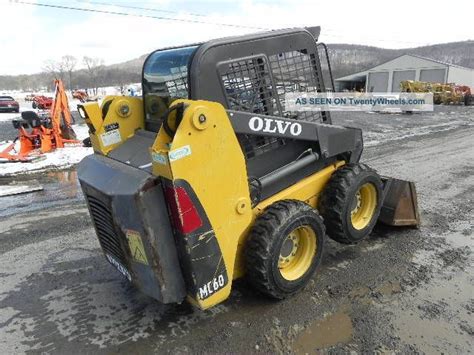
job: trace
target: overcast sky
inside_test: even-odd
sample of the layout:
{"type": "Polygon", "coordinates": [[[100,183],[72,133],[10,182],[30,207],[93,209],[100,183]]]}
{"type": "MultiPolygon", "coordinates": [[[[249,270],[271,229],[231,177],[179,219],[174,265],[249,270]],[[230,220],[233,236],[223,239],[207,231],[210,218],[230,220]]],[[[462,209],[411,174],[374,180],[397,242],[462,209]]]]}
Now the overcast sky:
{"type": "Polygon", "coordinates": [[[470,39],[474,39],[474,28],[472,24],[474,11],[474,0],[458,0],[451,2],[400,0],[395,1],[337,0],[330,1],[302,0],[293,1],[283,0],[228,1],[216,0],[201,1],[165,0],[134,1],[129,0],[0,0],[0,74],[15,74],[39,72],[44,66],[44,62],[49,59],[58,60],[62,55],[70,54],[80,58],[87,56],[104,58],[106,65],[129,60],[161,47],[191,43],[218,37],[260,31],[256,27],[271,29],[320,25],[322,30],[320,39],[327,43],[340,43],[361,44],[389,48],[402,48],[470,39]],[[51,8],[21,4],[20,1],[74,7],[180,19],[184,22],[51,8]],[[123,6],[151,8],[159,11],[123,8],[123,6]],[[237,25],[243,27],[225,27],[222,23],[237,25]],[[200,21],[212,24],[193,23],[184,21],[200,21]]]}

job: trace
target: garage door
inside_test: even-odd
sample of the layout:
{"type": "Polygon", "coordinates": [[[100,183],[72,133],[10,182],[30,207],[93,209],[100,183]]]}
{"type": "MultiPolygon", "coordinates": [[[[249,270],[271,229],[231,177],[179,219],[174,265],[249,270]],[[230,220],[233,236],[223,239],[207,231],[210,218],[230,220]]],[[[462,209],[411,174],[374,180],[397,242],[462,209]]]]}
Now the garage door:
{"type": "Polygon", "coordinates": [[[376,72],[372,73],[369,73],[368,78],[367,91],[370,92],[387,92],[388,88],[388,81],[389,73],[387,72],[376,72]]]}
{"type": "Polygon", "coordinates": [[[445,69],[424,69],[420,71],[420,81],[436,83],[444,83],[445,77],[445,69]]]}
{"type": "Polygon", "coordinates": [[[393,73],[392,88],[392,92],[400,92],[400,85],[401,81],[408,80],[415,80],[416,72],[415,70],[407,70],[403,71],[394,71],[393,73]]]}

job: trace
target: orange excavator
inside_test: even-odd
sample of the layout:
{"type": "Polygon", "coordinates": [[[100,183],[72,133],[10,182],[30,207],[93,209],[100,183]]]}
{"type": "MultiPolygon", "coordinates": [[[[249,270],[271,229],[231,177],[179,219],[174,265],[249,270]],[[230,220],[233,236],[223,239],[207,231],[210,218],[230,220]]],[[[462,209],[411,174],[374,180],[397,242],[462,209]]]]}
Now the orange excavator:
{"type": "Polygon", "coordinates": [[[41,156],[42,153],[46,153],[58,148],[63,148],[66,143],[75,144],[81,144],[81,141],[77,140],[75,133],[71,126],[72,118],[67,98],[63,84],[61,80],[55,80],[55,97],[49,112],[39,114],[33,111],[26,111],[21,113],[21,119],[15,119],[12,121],[13,125],[19,132],[19,136],[0,153],[0,161],[4,161],[15,162],[13,161],[25,162],[33,160],[41,156]],[[19,150],[14,149],[18,140],[20,142],[20,146],[19,150]]]}

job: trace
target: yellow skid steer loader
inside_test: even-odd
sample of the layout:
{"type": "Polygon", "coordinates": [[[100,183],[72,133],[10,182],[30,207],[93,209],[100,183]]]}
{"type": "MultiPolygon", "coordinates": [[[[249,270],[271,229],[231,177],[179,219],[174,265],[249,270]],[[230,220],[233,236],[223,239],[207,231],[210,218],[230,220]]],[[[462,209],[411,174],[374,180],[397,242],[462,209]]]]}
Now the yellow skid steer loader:
{"type": "Polygon", "coordinates": [[[329,112],[290,112],[285,109],[285,94],[298,91],[325,91],[317,40],[320,27],[282,30],[214,40],[204,43],[155,51],[145,60],[142,77],[143,98],[112,96],[106,97],[100,106],[94,102],[78,106],[88,126],[94,153],[79,164],[79,178],[99,241],[106,258],[127,279],[145,293],[164,303],[178,303],[186,299],[203,309],[216,305],[230,296],[232,280],[245,276],[256,289],[273,298],[282,299],[300,290],[313,275],[321,260],[326,235],[342,243],[357,243],[369,234],[378,220],[391,225],[417,226],[419,222],[414,183],[380,176],[372,169],[359,161],[364,147],[361,130],[333,125],[329,112]]]}

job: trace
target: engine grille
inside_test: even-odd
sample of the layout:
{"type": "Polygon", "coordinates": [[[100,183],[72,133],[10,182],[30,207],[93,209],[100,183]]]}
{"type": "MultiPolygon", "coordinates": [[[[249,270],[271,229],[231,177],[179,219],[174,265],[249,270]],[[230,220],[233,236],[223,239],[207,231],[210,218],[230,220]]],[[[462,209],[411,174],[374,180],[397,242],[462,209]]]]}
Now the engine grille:
{"type": "Polygon", "coordinates": [[[104,252],[109,254],[125,265],[125,257],[120,244],[119,237],[116,233],[114,228],[113,219],[108,207],[103,202],[96,198],[91,196],[87,196],[92,218],[98,234],[99,241],[104,252]]]}

